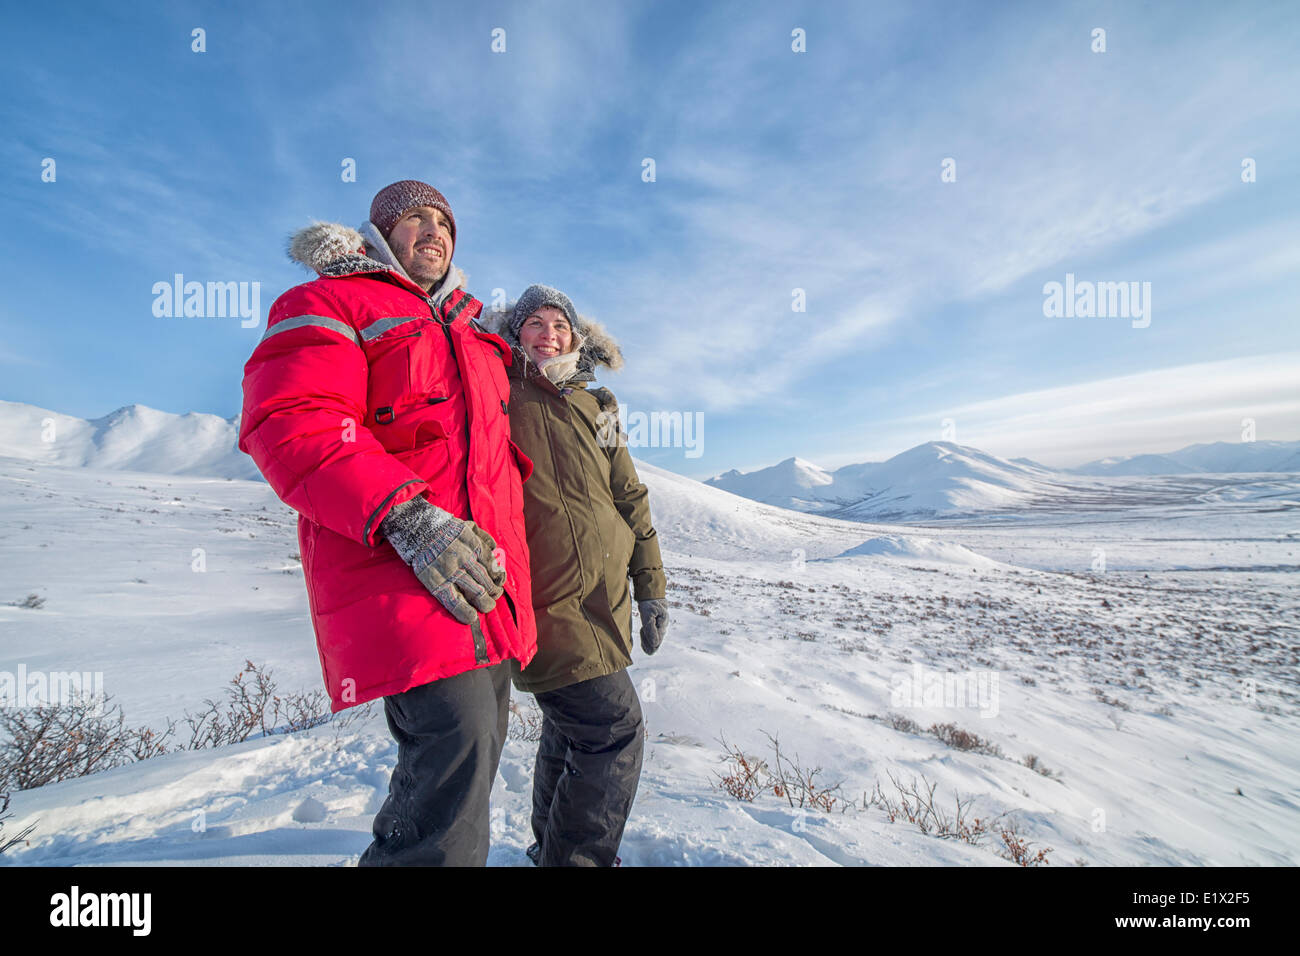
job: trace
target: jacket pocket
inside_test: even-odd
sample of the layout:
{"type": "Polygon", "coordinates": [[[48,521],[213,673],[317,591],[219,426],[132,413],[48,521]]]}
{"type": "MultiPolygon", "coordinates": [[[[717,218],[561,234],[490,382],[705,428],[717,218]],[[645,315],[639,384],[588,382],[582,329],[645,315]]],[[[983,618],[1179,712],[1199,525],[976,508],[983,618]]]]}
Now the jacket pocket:
{"type": "Polygon", "coordinates": [[[621,579],[625,582],[628,577],[629,568],[636,542],[636,535],[621,517],[616,524],[617,531],[616,552],[610,556],[615,565],[615,569],[620,572],[621,579]]]}
{"type": "Polygon", "coordinates": [[[367,425],[386,450],[394,454],[419,448],[423,444],[447,439],[449,435],[436,410],[437,406],[447,401],[449,396],[426,393],[399,396],[389,404],[372,408],[367,419],[367,425]]]}
{"type": "Polygon", "coordinates": [[[384,334],[367,343],[366,348],[369,371],[368,403],[372,408],[390,406],[398,397],[412,392],[412,352],[414,345],[421,340],[424,330],[404,325],[393,331],[384,334]]]}
{"type": "Polygon", "coordinates": [[[629,613],[629,567],[636,539],[630,527],[620,517],[613,525],[613,540],[610,544],[610,551],[605,559],[603,574],[609,604],[615,621],[620,623],[629,613]]]}
{"type": "Polygon", "coordinates": [[[519,469],[522,481],[527,481],[534,471],[534,463],[520,448],[512,439],[508,439],[509,446],[517,466],[519,469]]]}
{"type": "Polygon", "coordinates": [[[433,487],[440,477],[446,475],[450,468],[450,455],[445,438],[426,442],[416,447],[393,452],[393,457],[400,461],[433,487]]]}

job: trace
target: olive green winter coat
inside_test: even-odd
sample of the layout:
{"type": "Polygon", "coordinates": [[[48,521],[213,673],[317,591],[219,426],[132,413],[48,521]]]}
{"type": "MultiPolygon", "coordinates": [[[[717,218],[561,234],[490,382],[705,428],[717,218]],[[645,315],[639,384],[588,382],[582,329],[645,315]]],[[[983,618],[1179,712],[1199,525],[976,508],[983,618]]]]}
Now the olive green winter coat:
{"type": "Polygon", "coordinates": [[[535,465],[524,487],[524,515],[532,578],[532,596],[538,631],[538,652],[524,671],[513,663],[515,687],[534,694],[617,672],[632,663],[632,601],[665,597],[666,585],[656,532],[652,524],[647,489],[639,480],[617,418],[617,404],[607,388],[589,388],[594,364],[621,365],[617,346],[596,323],[584,318],[578,327],[583,336],[582,361],[576,374],[557,387],[515,344],[514,361],[508,370],[511,387],[509,409],[512,439],[535,465]],[[629,596],[628,577],[633,581],[633,594],[629,596]]]}

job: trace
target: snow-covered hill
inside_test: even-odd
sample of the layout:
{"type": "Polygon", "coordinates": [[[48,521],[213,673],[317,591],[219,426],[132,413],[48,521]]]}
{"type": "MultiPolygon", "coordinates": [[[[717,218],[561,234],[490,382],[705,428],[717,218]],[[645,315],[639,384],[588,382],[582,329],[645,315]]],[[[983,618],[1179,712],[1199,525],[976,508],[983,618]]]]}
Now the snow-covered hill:
{"type": "Polygon", "coordinates": [[[834,507],[820,496],[827,494],[834,480],[832,475],[814,464],[795,457],[791,457],[771,467],[747,473],[734,469],[707,481],[708,485],[757,501],[785,508],[813,512],[834,507]]]}
{"type": "MultiPolygon", "coordinates": [[[[960,793],[986,819],[1002,814],[1058,864],[1298,864],[1295,792],[1300,788],[1300,676],[1292,665],[1300,643],[1300,485],[1294,477],[1072,478],[939,442],[880,463],[825,472],[793,459],[785,476],[791,499],[837,487],[863,509],[824,499],[852,521],[765,504],[638,462],[666,560],[672,623],[662,651],[632,665],[649,731],[642,783],[621,853],[626,865],[881,864],[1005,864],[993,839],[978,846],[928,836],[861,803],[877,784],[929,780],[947,805],[960,793]],[[717,787],[723,739],[769,761],[765,732],[860,806],[846,813],[805,812],[768,793],[744,803],[717,787]],[[939,517],[925,528],[864,522],[888,510],[939,517]],[[984,741],[976,751],[953,746],[948,724],[984,741]],[[928,694],[935,685],[981,687],[977,697],[928,694]],[[980,509],[1001,505],[1015,520],[981,518],[980,509]]],[[[231,476],[250,465],[233,447],[235,423],[209,415],[175,416],[136,406],[90,422],[5,402],[0,426],[0,673],[97,672],[131,724],[162,728],[218,697],[248,659],[273,670],[283,691],[319,689],[320,675],[299,560],[295,516],[262,481],[231,476]]],[[[106,772],[14,794],[10,831],[36,824],[29,844],[0,856],[0,864],[355,864],[397,755],[378,707],[352,725],[258,739],[216,750],[180,751],[106,772]]],[[[492,864],[525,866],[534,743],[508,740],[494,796],[492,864]]]]}
{"type": "Polygon", "coordinates": [[[1064,489],[1059,475],[1035,465],[1005,460],[973,448],[949,442],[929,442],[905,451],[884,462],[851,464],[829,472],[794,457],[772,467],[744,474],[734,470],[707,481],[708,485],[760,501],[807,512],[861,520],[886,519],[978,512],[1024,505],[1037,498],[1058,494],[1064,489]]]}
{"type": "MultiPolygon", "coordinates": [[[[1131,515],[997,526],[953,524],[940,531],[866,526],[762,505],[640,463],[665,556],[672,620],[664,648],[632,665],[649,732],[641,786],[621,851],[625,865],[922,864],[1007,865],[991,840],[979,846],[928,836],[874,808],[829,814],[795,808],[767,792],[745,803],[717,788],[724,738],[752,755],[771,760],[764,731],[857,803],[878,783],[930,781],[949,809],[958,793],[985,819],[1004,813],[1036,847],[1051,847],[1053,865],[1300,863],[1295,793],[1300,786],[1300,676],[1296,672],[1300,496],[1207,501],[1171,512],[1133,502],[1131,515]],[[982,751],[956,748],[926,729],[949,724],[983,739],[982,751]],[[928,694],[955,681],[993,692],[981,699],[928,694]]],[[[263,483],[0,460],[0,669],[99,671],[130,723],[161,727],[221,692],[247,658],[274,669],[283,690],[315,689],[321,685],[291,514],[263,483]],[[30,592],[44,599],[40,607],[21,607],[30,592]]],[[[0,856],[0,865],[233,864],[352,865],[365,847],[397,754],[378,707],[352,726],[254,740],[217,750],[184,751],[14,795],[10,830],[36,825],[29,844],[0,856]]],[[[493,865],[525,865],[534,743],[510,739],[493,796],[493,865]]]]}
{"type": "Polygon", "coordinates": [[[0,400],[0,455],[39,463],[170,474],[241,478],[259,477],[253,461],[235,447],[239,421],[204,413],[173,414],[137,404],[126,406],[100,418],[85,420],[28,404],[0,400]]]}
{"type": "Polygon", "coordinates": [[[1174,452],[1101,459],[1067,470],[1070,474],[1105,476],[1265,473],[1300,473],[1300,441],[1260,441],[1234,443],[1224,442],[1194,444],[1174,452]]]}
{"type": "Polygon", "coordinates": [[[1049,472],[1005,460],[970,447],[948,442],[930,442],[906,451],[861,474],[861,480],[870,482],[872,490],[856,501],[844,505],[835,515],[854,518],[893,517],[978,512],[1022,506],[1035,498],[1061,491],[1062,487],[1049,472]]]}

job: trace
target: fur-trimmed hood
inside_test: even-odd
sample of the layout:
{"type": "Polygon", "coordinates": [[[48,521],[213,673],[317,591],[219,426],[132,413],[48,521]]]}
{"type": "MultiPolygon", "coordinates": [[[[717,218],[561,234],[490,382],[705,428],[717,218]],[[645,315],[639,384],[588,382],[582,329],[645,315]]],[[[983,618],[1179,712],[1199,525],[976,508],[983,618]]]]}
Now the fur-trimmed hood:
{"type": "MultiPolygon", "coordinates": [[[[381,232],[368,220],[358,230],[339,223],[316,221],[311,225],[293,233],[288,242],[287,253],[290,259],[325,277],[384,271],[393,272],[407,281],[412,281],[391,250],[381,232]]],[[[467,276],[452,262],[444,279],[429,295],[437,305],[456,288],[467,289],[467,276]]]]}
{"type": "MultiPolygon", "coordinates": [[[[567,381],[595,381],[595,368],[602,366],[618,372],[623,366],[623,357],[619,345],[602,324],[578,312],[576,325],[573,330],[577,344],[576,351],[578,355],[575,373],[567,381]]],[[[480,321],[487,330],[499,335],[510,344],[517,358],[522,357],[525,367],[532,362],[525,354],[517,337],[509,329],[509,322],[514,313],[517,300],[511,300],[502,308],[484,312],[480,321]]]]}
{"type": "MultiPolygon", "coordinates": [[[[377,227],[367,220],[358,230],[338,223],[315,221],[310,225],[293,233],[287,245],[288,258],[325,277],[335,277],[360,273],[388,271],[412,282],[377,227]]],[[[594,381],[596,368],[602,365],[616,372],[624,366],[620,346],[600,323],[579,313],[574,331],[577,338],[579,355],[571,381],[594,381]]],[[[479,322],[483,327],[505,339],[526,364],[531,364],[524,354],[517,337],[509,331],[509,317],[513,315],[516,300],[512,300],[501,310],[485,311],[479,322]]],[[[453,262],[442,282],[430,295],[436,305],[455,289],[467,289],[468,279],[453,262]]]]}

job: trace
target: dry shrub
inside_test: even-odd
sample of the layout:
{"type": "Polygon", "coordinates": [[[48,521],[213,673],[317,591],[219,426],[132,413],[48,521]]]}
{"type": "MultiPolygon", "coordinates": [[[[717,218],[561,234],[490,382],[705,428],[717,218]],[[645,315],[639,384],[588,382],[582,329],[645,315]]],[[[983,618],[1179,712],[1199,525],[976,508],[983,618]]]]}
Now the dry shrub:
{"type": "Polygon", "coordinates": [[[927,731],[948,746],[965,751],[976,752],[999,757],[1003,756],[1000,746],[976,735],[960,728],[953,722],[943,724],[932,724],[927,731]]]}
{"type": "MultiPolygon", "coordinates": [[[[167,742],[177,727],[170,719],[161,734],[148,727],[127,728],[120,704],[109,705],[111,698],[83,694],[65,701],[20,708],[0,708],[0,791],[25,790],[169,753],[167,742]]],[[[224,701],[205,700],[205,709],[196,714],[185,713],[184,720],[190,729],[190,743],[170,750],[200,749],[241,742],[253,737],[301,731],[329,722],[333,717],[323,690],[279,695],[270,672],[246,660],[244,669],[231,680],[224,701]]],[[[351,709],[338,723],[340,729],[370,712],[368,706],[351,709]]]]}
{"type": "Polygon", "coordinates": [[[894,788],[894,795],[887,794],[877,781],[870,796],[864,796],[864,807],[877,806],[885,812],[891,823],[901,819],[913,824],[924,833],[943,838],[959,839],[972,845],[979,845],[988,831],[988,824],[984,819],[970,816],[973,799],[962,800],[959,794],[955,795],[953,815],[949,814],[936,804],[935,795],[938,784],[929,782],[923,775],[919,784],[915,778],[906,786],[890,772],[888,776],[894,788]]]}
{"type": "Polygon", "coordinates": [[[1018,830],[1019,824],[1013,821],[998,828],[999,835],[1003,843],[1003,847],[999,855],[1023,867],[1049,864],[1047,854],[1053,852],[1052,848],[1042,848],[1035,852],[1031,850],[1032,844],[1021,835],[1018,830]]]}
{"type": "Polygon", "coordinates": [[[172,731],[159,735],[148,727],[128,728],[119,705],[107,706],[112,697],[81,694],[66,702],[43,704],[19,708],[0,708],[0,790],[25,790],[115,767],[166,752],[165,741],[172,731]]]}
{"type": "Polygon", "coordinates": [[[194,716],[186,712],[184,719],[191,729],[191,737],[187,749],[202,749],[242,742],[256,736],[270,736],[277,733],[290,733],[312,728],[327,722],[331,719],[328,700],[322,690],[279,695],[271,672],[246,660],[244,669],[230,680],[223,703],[205,699],[205,709],[194,716]]]}
{"type": "Polygon", "coordinates": [[[724,790],[736,799],[746,802],[751,802],[767,788],[767,781],[770,776],[765,762],[758,758],[744,753],[739,749],[727,743],[725,736],[720,736],[719,740],[725,750],[721,760],[728,765],[726,774],[715,774],[716,781],[715,786],[724,790]]]}
{"type": "Polygon", "coordinates": [[[891,712],[885,717],[883,722],[896,731],[914,734],[921,734],[923,731],[920,725],[912,719],[903,715],[891,712]]]}
{"type": "MultiPolygon", "coordinates": [[[[983,847],[991,833],[1002,843],[997,854],[1021,866],[1046,865],[1052,848],[1033,849],[1033,845],[1019,832],[1019,824],[1005,812],[990,819],[973,815],[974,798],[963,798],[955,792],[951,810],[946,809],[936,798],[937,785],[923,777],[904,783],[890,771],[888,775],[892,788],[888,792],[877,780],[871,793],[864,793],[861,803],[840,796],[841,783],[823,787],[816,782],[822,767],[804,767],[797,755],[790,757],[782,752],[777,737],[766,733],[774,754],[771,763],[745,753],[720,736],[726,773],[716,774],[715,787],[744,802],[752,802],[763,792],[786,799],[791,807],[815,808],[823,811],[880,808],[891,822],[906,821],[925,834],[983,847]]],[[[1038,765],[1033,768],[1044,774],[1045,769],[1038,765]]]]}
{"type": "Polygon", "coordinates": [[[924,833],[943,838],[954,838],[975,846],[982,846],[989,833],[996,834],[1002,845],[997,854],[1021,866],[1047,865],[1052,848],[1032,850],[1032,844],[1019,833],[1019,823],[1004,813],[990,820],[971,816],[972,800],[963,801],[958,793],[955,797],[953,814],[949,815],[935,801],[936,785],[922,777],[919,785],[915,778],[905,786],[891,772],[889,776],[895,792],[893,796],[885,793],[877,782],[872,793],[864,798],[864,806],[879,806],[893,823],[903,819],[916,826],[924,833]]]}
{"type": "Polygon", "coordinates": [[[10,849],[21,844],[26,844],[27,838],[35,829],[35,824],[30,825],[10,838],[3,835],[4,821],[9,818],[8,810],[10,802],[10,796],[8,792],[0,793],[0,854],[4,853],[10,849]]]}
{"type": "Polygon", "coordinates": [[[782,752],[777,737],[765,733],[773,750],[772,764],[727,743],[725,737],[719,737],[724,749],[722,761],[728,765],[726,774],[716,774],[716,787],[745,802],[752,802],[760,793],[769,792],[774,796],[785,799],[791,807],[819,809],[828,813],[837,808],[842,812],[853,804],[840,796],[841,783],[823,787],[816,781],[822,767],[805,767],[796,753],[793,757],[782,752]]]}
{"type": "Polygon", "coordinates": [[[1035,754],[1027,754],[1022,761],[1026,767],[1047,778],[1052,779],[1059,779],[1061,775],[1059,771],[1050,770],[1035,754]]]}
{"type": "Polygon", "coordinates": [[[534,742],[540,741],[544,716],[538,707],[530,707],[525,711],[512,699],[509,704],[510,716],[507,732],[507,736],[512,739],[534,742]]]}
{"type": "Polygon", "coordinates": [[[765,733],[773,749],[776,771],[771,776],[771,785],[775,796],[786,798],[791,807],[808,807],[829,812],[838,807],[843,812],[849,804],[838,794],[843,783],[836,783],[830,786],[819,786],[815,780],[822,771],[821,767],[803,767],[797,754],[792,757],[782,754],[777,737],[765,733]]]}

